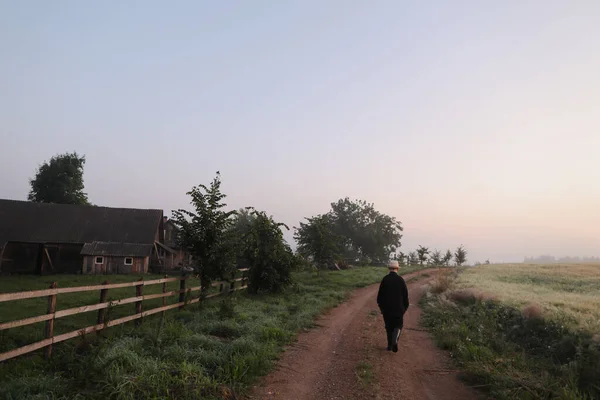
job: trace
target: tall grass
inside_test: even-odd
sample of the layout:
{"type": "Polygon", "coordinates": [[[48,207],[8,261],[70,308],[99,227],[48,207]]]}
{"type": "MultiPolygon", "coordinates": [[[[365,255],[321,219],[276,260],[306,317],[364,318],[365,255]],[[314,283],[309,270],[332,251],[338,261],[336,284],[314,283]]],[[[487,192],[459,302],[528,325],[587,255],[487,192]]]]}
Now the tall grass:
{"type": "Polygon", "coordinates": [[[456,284],[461,288],[476,288],[482,291],[492,293],[502,301],[516,307],[522,307],[532,303],[538,304],[546,317],[570,326],[574,329],[581,329],[596,333],[600,332],[600,264],[551,264],[547,265],[531,264],[507,264],[503,265],[489,265],[466,269],[456,284]]]}
{"type": "Polygon", "coordinates": [[[159,317],[146,319],[138,329],[128,324],[109,329],[107,338],[98,338],[92,335],[55,346],[53,358],[48,362],[37,356],[16,359],[0,365],[0,398],[84,398],[98,399],[181,398],[232,399],[238,397],[259,377],[268,373],[283,347],[291,342],[299,330],[311,327],[318,315],[345,300],[353,289],[378,282],[386,272],[384,268],[367,267],[341,271],[301,272],[294,274],[295,284],[282,294],[252,296],[239,292],[226,299],[209,300],[199,305],[188,306],[185,310],[168,313],[164,320],[159,317]]]}
{"type": "Polygon", "coordinates": [[[576,269],[580,276],[559,276],[554,268],[548,268],[538,276],[541,288],[528,286],[532,295],[528,296],[521,292],[524,282],[517,279],[527,275],[531,270],[520,271],[515,269],[498,270],[506,266],[487,266],[465,270],[456,282],[445,286],[452,288],[457,286],[461,289],[451,291],[431,290],[423,300],[424,317],[423,322],[432,332],[439,346],[449,351],[465,372],[465,377],[468,381],[485,390],[495,399],[565,399],[578,400],[600,398],[600,344],[593,335],[593,331],[576,329],[585,321],[578,320],[579,324],[568,324],[554,313],[545,315],[538,305],[530,303],[532,298],[540,302],[549,288],[556,290],[557,297],[561,297],[560,286],[553,282],[557,280],[576,282],[586,269],[576,269]],[[497,291],[509,280],[517,287],[517,297],[507,299],[507,293],[497,291]],[[482,282],[477,288],[473,288],[473,282],[482,282]],[[496,277],[488,281],[481,277],[496,277]],[[496,294],[505,301],[497,301],[496,294]],[[521,304],[528,304],[524,309],[521,304]]]}

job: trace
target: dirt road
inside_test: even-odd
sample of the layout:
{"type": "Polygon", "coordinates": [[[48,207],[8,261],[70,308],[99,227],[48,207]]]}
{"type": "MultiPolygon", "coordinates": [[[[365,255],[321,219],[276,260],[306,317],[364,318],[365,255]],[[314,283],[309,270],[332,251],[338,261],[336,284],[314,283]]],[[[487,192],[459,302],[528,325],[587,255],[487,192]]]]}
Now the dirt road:
{"type": "Polygon", "coordinates": [[[423,291],[422,286],[429,277],[421,276],[426,270],[404,276],[408,284],[411,305],[405,317],[405,328],[400,340],[398,353],[388,352],[383,321],[376,304],[377,285],[357,290],[349,301],[341,305],[320,319],[316,329],[300,334],[296,343],[288,348],[282,356],[275,371],[264,379],[261,385],[255,388],[249,399],[315,400],[352,399],[423,399],[465,400],[478,399],[477,394],[457,380],[457,371],[453,371],[446,354],[437,349],[427,333],[420,328],[419,323],[421,312],[418,303],[423,291]]]}

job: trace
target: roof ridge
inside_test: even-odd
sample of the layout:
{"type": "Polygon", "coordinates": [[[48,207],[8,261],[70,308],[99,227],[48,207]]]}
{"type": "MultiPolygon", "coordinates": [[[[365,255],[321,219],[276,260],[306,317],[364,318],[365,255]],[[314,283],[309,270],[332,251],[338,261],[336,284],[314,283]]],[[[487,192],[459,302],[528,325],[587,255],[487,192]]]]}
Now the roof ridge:
{"type": "Polygon", "coordinates": [[[124,210],[152,211],[160,211],[164,212],[164,209],[156,208],[145,208],[123,207],[97,206],[98,205],[83,205],[67,204],[53,203],[33,202],[25,200],[9,199],[1,199],[0,197],[0,202],[28,203],[33,204],[44,207],[79,207],[83,208],[86,207],[98,209],[124,210]]]}

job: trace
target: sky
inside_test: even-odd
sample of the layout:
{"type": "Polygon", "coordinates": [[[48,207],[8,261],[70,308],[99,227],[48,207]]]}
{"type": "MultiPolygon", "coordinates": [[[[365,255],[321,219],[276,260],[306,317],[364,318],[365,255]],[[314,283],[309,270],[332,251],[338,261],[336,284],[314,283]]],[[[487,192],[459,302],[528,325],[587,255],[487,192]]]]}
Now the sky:
{"type": "Polygon", "coordinates": [[[319,0],[255,1],[14,1],[0,0],[0,198],[25,199],[37,167],[55,154],[73,151],[86,155],[85,188],[92,203],[105,206],[172,209],[189,208],[188,190],[196,184],[208,184],[220,170],[229,207],[255,206],[292,227],[307,217],[328,211],[330,203],[347,196],[372,202],[378,210],[398,218],[404,225],[403,251],[422,245],[442,250],[464,244],[470,261],[510,262],[537,255],[600,255],[600,1],[385,1],[319,0]]]}

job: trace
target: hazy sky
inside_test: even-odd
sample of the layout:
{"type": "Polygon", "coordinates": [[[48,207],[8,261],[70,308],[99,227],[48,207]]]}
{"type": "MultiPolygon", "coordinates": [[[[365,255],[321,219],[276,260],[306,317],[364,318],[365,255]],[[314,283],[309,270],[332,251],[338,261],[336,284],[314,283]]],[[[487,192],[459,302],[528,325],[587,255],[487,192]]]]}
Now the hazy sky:
{"type": "Polygon", "coordinates": [[[37,165],[58,153],[72,150],[86,155],[85,184],[90,200],[97,205],[171,209],[188,206],[187,190],[199,183],[208,183],[219,169],[230,207],[252,205],[293,226],[304,217],[326,212],[330,202],[346,196],[373,201],[379,210],[401,219],[405,227],[404,250],[423,244],[442,249],[464,244],[470,252],[469,260],[521,261],[524,255],[600,255],[600,1],[349,1],[15,1],[0,0],[0,198],[25,199],[37,165]]]}

